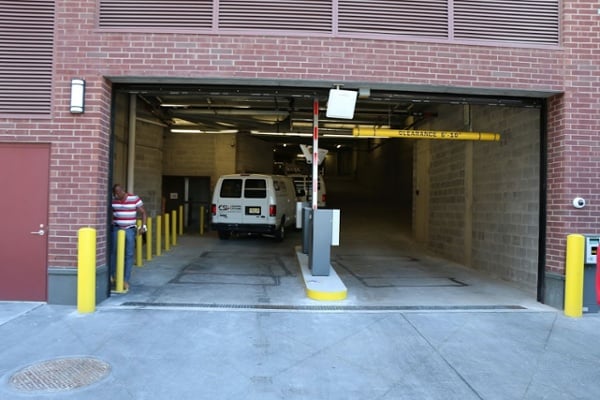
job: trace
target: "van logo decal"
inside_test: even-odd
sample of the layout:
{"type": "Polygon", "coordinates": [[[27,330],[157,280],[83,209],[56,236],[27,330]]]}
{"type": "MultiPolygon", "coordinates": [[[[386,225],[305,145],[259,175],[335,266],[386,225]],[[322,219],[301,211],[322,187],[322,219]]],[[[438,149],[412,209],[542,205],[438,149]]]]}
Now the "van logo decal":
{"type": "Polygon", "coordinates": [[[227,211],[240,212],[241,210],[241,206],[239,205],[229,205],[221,204],[218,206],[218,210],[221,211],[227,211]]]}

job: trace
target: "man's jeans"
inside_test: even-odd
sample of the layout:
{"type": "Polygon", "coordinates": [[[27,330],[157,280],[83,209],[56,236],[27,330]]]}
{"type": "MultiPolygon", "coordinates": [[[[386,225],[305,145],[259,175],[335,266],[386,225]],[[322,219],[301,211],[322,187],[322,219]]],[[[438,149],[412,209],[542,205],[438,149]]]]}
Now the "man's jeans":
{"type": "Polygon", "coordinates": [[[110,270],[110,276],[115,278],[116,274],[117,246],[117,235],[120,230],[125,231],[125,251],[124,274],[124,281],[129,282],[131,275],[133,265],[135,248],[135,242],[137,230],[134,228],[122,230],[114,226],[112,227],[113,237],[110,270]]]}

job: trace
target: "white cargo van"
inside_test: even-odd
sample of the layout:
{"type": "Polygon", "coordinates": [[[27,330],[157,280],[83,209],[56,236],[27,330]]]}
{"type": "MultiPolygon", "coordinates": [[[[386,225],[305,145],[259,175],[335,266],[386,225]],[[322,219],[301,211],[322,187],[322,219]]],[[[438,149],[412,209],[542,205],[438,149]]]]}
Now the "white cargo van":
{"type": "MultiPolygon", "coordinates": [[[[307,202],[312,204],[312,175],[296,174],[289,174],[287,175],[293,179],[296,195],[297,201],[303,202],[307,202]]],[[[326,188],[325,183],[322,176],[318,175],[317,207],[326,207],[326,188]]]]}
{"type": "Polygon", "coordinates": [[[232,233],[255,233],[273,235],[279,240],[283,240],[286,228],[296,225],[296,202],[295,191],[292,179],[286,176],[280,175],[252,174],[233,174],[221,176],[218,180],[214,189],[211,210],[212,214],[211,229],[218,231],[219,238],[228,239],[232,233]]]}

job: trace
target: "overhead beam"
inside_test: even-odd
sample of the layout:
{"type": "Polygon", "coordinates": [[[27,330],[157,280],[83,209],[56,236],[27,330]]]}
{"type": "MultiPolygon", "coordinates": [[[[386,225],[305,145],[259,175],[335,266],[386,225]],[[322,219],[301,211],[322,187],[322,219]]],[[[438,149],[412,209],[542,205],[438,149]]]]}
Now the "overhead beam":
{"type": "Polygon", "coordinates": [[[401,130],[381,128],[363,128],[357,127],[352,130],[353,136],[362,137],[372,137],[389,138],[396,137],[416,139],[431,139],[454,140],[488,141],[500,141],[500,134],[496,133],[482,132],[441,131],[425,130],[401,130]]]}

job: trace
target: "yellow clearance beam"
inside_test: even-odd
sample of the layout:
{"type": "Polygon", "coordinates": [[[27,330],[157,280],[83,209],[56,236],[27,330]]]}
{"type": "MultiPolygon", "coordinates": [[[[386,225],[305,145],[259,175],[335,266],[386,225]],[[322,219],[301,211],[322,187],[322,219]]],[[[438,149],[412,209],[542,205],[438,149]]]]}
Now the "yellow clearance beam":
{"type": "Polygon", "coordinates": [[[490,141],[500,141],[500,134],[496,133],[478,132],[443,131],[417,130],[399,130],[383,128],[362,128],[358,127],[353,129],[353,136],[364,137],[371,137],[375,138],[379,137],[384,138],[398,137],[416,139],[431,139],[454,140],[490,141]]]}

